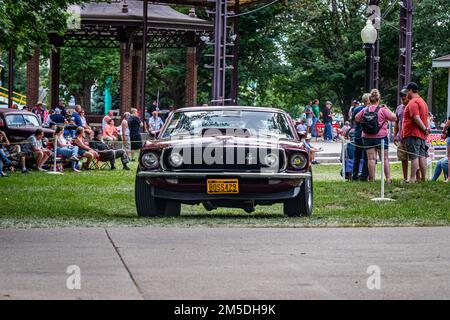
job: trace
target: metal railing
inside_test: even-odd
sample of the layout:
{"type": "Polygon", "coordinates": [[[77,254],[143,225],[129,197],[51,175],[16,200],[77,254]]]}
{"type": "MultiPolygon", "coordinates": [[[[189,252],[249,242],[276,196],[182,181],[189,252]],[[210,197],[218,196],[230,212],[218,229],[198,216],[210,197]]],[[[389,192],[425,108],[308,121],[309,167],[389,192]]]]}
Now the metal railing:
{"type": "MultiPolygon", "coordinates": [[[[13,92],[13,102],[18,104],[21,105],[25,105],[26,103],[26,95],[21,94],[16,92],[13,92]]],[[[7,102],[9,89],[4,87],[0,86],[0,97],[6,99],[7,102]]]]}

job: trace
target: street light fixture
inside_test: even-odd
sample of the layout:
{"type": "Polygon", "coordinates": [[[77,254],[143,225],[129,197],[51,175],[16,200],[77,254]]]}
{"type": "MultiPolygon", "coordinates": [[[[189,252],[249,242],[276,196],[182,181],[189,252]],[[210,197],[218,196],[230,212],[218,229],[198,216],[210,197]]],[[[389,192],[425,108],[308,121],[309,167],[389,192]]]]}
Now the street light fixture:
{"type": "Polygon", "coordinates": [[[362,29],[361,34],[361,38],[363,42],[366,56],[366,75],[365,88],[366,92],[370,92],[373,81],[373,53],[374,43],[377,41],[378,33],[370,19],[366,21],[366,26],[362,29]]]}

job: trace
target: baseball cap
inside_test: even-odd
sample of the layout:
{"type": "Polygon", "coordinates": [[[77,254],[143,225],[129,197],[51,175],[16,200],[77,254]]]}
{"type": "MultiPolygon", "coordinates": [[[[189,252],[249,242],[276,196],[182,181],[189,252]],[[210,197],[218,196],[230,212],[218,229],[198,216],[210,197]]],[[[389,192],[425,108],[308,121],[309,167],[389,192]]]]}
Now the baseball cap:
{"type": "Polygon", "coordinates": [[[355,100],[354,99],[353,104],[360,104],[360,101],[359,100],[355,100]]]}
{"type": "Polygon", "coordinates": [[[414,82],[410,82],[407,86],[406,88],[408,91],[411,90],[414,92],[417,92],[419,89],[418,85],[416,85],[418,84],[414,82]]]}
{"type": "Polygon", "coordinates": [[[408,90],[405,88],[401,90],[399,95],[402,97],[407,96],[408,90]]]}

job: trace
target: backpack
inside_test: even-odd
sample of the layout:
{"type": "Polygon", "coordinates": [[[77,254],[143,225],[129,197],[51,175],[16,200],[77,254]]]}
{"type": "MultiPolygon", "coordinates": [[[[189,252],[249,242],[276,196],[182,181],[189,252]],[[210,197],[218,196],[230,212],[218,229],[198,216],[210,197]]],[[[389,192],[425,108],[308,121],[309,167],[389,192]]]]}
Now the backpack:
{"type": "Polygon", "coordinates": [[[380,131],[381,127],[379,124],[378,119],[378,113],[380,109],[378,105],[374,112],[370,112],[368,107],[365,111],[362,117],[361,118],[360,123],[362,131],[367,134],[376,134],[380,131]]]}

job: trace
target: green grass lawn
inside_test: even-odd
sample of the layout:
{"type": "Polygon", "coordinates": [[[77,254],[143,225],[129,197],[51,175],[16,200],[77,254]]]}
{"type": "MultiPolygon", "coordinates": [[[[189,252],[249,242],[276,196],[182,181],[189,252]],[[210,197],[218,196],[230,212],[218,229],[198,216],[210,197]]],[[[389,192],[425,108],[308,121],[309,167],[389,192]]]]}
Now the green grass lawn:
{"type": "Polygon", "coordinates": [[[184,206],[180,218],[159,218],[145,219],[137,218],[134,202],[134,170],[127,172],[119,170],[112,172],[107,170],[78,173],[66,172],[62,177],[33,172],[29,175],[15,174],[8,178],[0,178],[0,228],[23,227],[85,226],[89,227],[126,226],[176,226],[193,227],[197,226],[258,227],[393,226],[435,226],[449,225],[450,201],[450,186],[441,181],[410,185],[406,185],[400,182],[400,169],[398,165],[393,165],[394,184],[386,186],[386,196],[395,199],[395,202],[377,203],[369,199],[379,196],[380,183],[357,183],[343,182],[339,175],[339,166],[330,166],[320,165],[314,167],[314,215],[310,218],[285,218],[282,213],[282,204],[269,207],[258,207],[254,213],[248,214],[239,209],[224,209],[208,212],[200,206],[184,206]]]}

